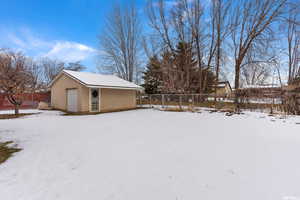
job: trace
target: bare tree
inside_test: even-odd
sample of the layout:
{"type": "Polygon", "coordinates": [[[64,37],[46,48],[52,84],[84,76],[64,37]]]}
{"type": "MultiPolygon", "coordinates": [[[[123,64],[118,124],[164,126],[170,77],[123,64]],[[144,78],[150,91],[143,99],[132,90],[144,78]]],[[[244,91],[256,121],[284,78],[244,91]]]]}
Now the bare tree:
{"type": "Polygon", "coordinates": [[[268,83],[272,80],[270,80],[273,71],[279,71],[275,69],[278,67],[279,60],[278,55],[278,51],[276,51],[276,46],[272,46],[271,43],[271,38],[268,43],[267,41],[266,41],[264,46],[256,46],[254,50],[252,47],[248,50],[247,56],[244,59],[245,61],[243,65],[241,65],[241,85],[263,85],[268,83]]]}
{"type": "Polygon", "coordinates": [[[229,17],[229,13],[232,6],[232,1],[230,0],[225,1],[223,0],[214,0],[212,1],[211,10],[211,23],[212,25],[211,30],[209,58],[208,66],[212,65],[211,64],[211,60],[215,57],[215,72],[216,76],[215,91],[215,95],[216,97],[217,88],[219,80],[222,61],[224,65],[224,59],[222,59],[222,54],[223,44],[225,41],[228,35],[231,33],[232,29],[232,24],[230,24],[229,17]]]}
{"type": "Polygon", "coordinates": [[[171,8],[167,6],[166,0],[160,0],[157,2],[150,1],[148,1],[147,12],[149,20],[150,27],[155,31],[156,37],[160,39],[161,47],[161,51],[166,51],[170,52],[173,57],[176,55],[176,46],[180,43],[184,42],[185,43],[192,44],[193,51],[196,51],[198,69],[200,74],[199,77],[200,93],[203,87],[202,84],[202,72],[204,65],[204,49],[205,45],[203,41],[205,37],[203,31],[203,25],[202,21],[203,13],[203,9],[200,3],[200,0],[188,1],[190,0],[176,0],[174,4],[171,8]]]}
{"type": "Polygon", "coordinates": [[[271,75],[272,70],[271,69],[266,63],[258,64],[252,63],[254,64],[249,64],[249,66],[247,68],[243,68],[241,73],[244,79],[246,85],[262,85],[266,84],[268,80],[271,77],[272,73],[271,75]]]}
{"type": "MultiPolygon", "coordinates": [[[[175,93],[176,83],[176,79],[177,69],[173,66],[175,66],[174,59],[176,56],[176,44],[180,39],[177,38],[177,36],[184,37],[182,31],[183,27],[181,27],[182,23],[180,23],[181,19],[180,18],[181,13],[177,13],[176,19],[172,19],[170,16],[170,11],[167,7],[166,2],[162,0],[155,1],[149,0],[146,8],[146,12],[149,20],[149,26],[153,31],[153,35],[150,36],[150,38],[157,38],[157,42],[160,46],[159,47],[159,54],[161,54],[161,58],[162,62],[161,61],[162,80],[163,84],[164,92],[171,93],[175,93]],[[174,26],[178,26],[175,29],[174,26]]],[[[182,11],[177,8],[177,12],[182,11]]],[[[148,45],[151,46],[152,44],[148,45]]]]}
{"type": "Polygon", "coordinates": [[[65,69],[67,70],[78,71],[82,71],[86,69],[87,68],[83,65],[82,65],[80,61],[67,63],[54,59],[46,58],[42,58],[38,63],[40,69],[42,74],[42,82],[44,82],[46,86],[50,84],[53,79],[63,70],[65,69]]]}
{"type": "Polygon", "coordinates": [[[102,53],[101,57],[102,65],[104,64],[104,66],[99,66],[100,70],[108,70],[112,73],[117,73],[120,77],[124,79],[132,82],[135,78],[139,72],[139,68],[140,62],[139,57],[141,53],[142,48],[141,44],[141,35],[142,31],[136,7],[132,3],[128,6],[121,7],[120,5],[116,5],[109,16],[107,16],[106,21],[106,25],[102,33],[99,37],[101,51],[102,53]]]}
{"type": "MultiPolygon", "coordinates": [[[[199,61],[199,65],[200,71],[205,69],[202,67],[210,68],[214,65],[216,77],[215,81],[218,83],[221,64],[224,64],[224,59],[222,58],[222,54],[226,55],[222,51],[224,42],[232,30],[232,26],[229,22],[229,12],[231,8],[232,4],[232,0],[214,0],[211,2],[210,19],[208,23],[205,23],[203,19],[204,11],[203,7],[199,0],[194,1],[182,0],[186,6],[185,12],[187,16],[192,35],[192,39],[195,45],[195,49],[199,61]]],[[[205,88],[208,83],[207,80],[207,76],[204,76],[203,86],[200,88],[205,88]]]]}
{"type": "Polygon", "coordinates": [[[28,57],[26,63],[28,70],[32,76],[32,87],[31,85],[32,93],[33,93],[38,89],[45,89],[48,87],[44,84],[43,77],[43,70],[39,63],[34,60],[28,57]]]}
{"type": "Polygon", "coordinates": [[[146,12],[149,20],[149,24],[150,26],[155,32],[157,36],[161,41],[162,46],[160,50],[166,50],[172,53],[172,55],[175,51],[175,47],[178,42],[179,41],[174,39],[176,38],[172,38],[171,21],[168,17],[168,11],[166,7],[166,4],[164,0],[159,0],[156,2],[151,1],[153,0],[149,0],[146,8],[146,12]]]}
{"type": "Polygon", "coordinates": [[[235,64],[235,88],[239,90],[240,84],[240,76],[241,66],[245,63],[245,58],[250,49],[254,49],[259,46],[264,46],[266,41],[268,41],[268,37],[272,34],[272,28],[271,24],[275,22],[282,13],[285,3],[286,5],[287,0],[254,0],[252,1],[242,0],[236,3],[234,15],[232,16],[233,22],[235,29],[232,34],[232,38],[234,50],[235,64]]]}
{"type": "Polygon", "coordinates": [[[200,94],[203,88],[206,88],[208,81],[208,77],[201,75],[203,71],[208,70],[214,65],[216,65],[216,73],[219,74],[220,66],[224,60],[222,57],[222,47],[231,30],[231,25],[229,22],[229,12],[232,5],[231,0],[216,0],[212,1],[210,13],[206,13],[204,8],[200,0],[176,0],[171,7],[167,5],[167,1],[163,0],[156,1],[154,2],[150,0],[148,3],[147,10],[150,26],[154,31],[157,38],[160,38],[162,51],[167,50],[174,55],[175,53],[176,45],[181,42],[191,43],[197,58],[197,63],[200,75],[199,76],[200,94]],[[204,17],[210,15],[211,17],[208,23],[204,17]]]}
{"type": "MultiPolygon", "coordinates": [[[[188,34],[191,34],[191,41],[195,50],[197,58],[197,60],[199,71],[199,85],[200,91],[198,92],[202,93],[203,89],[204,88],[205,88],[207,77],[203,76],[203,72],[205,65],[204,63],[205,49],[204,47],[207,46],[204,44],[205,34],[203,28],[203,19],[204,11],[202,6],[200,2],[200,0],[196,0],[191,2],[187,0],[182,0],[182,5],[183,3],[185,10],[184,8],[183,12],[186,16],[189,30],[188,34]]],[[[210,65],[211,58],[209,57],[214,53],[210,51],[209,55],[208,61],[206,65],[208,68],[210,65]]],[[[212,43],[211,41],[211,47],[212,45],[213,41],[212,43]]]]}
{"type": "Polygon", "coordinates": [[[58,75],[60,71],[64,69],[64,63],[60,61],[48,58],[42,58],[39,63],[43,70],[43,76],[44,81],[46,84],[47,85],[58,75]]]}
{"type": "Polygon", "coordinates": [[[142,45],[147,58],[150,60],[154,57],[160,54],[161,51],[160,50],[161,45],[158,38],[153,35],[149,34],[150,35],[144,35],[142,41],[142,45]]]}
{"type": "MultiPolygon", "coordinates": [[[[298,76],[300,76],[300,21],[299,17],[300,17],[299,11],[300,13],[300,8],[295,6],[290,6],[288,14],[288,17],[286,21],[287,27],[287,35],[288,55],[288,83],[290,83],[298,76]]],[[[300,7],[300,2],[299,5],[300,7]]]]}
{"type": "Polygon", "coordinates": [[[16,53],[8,50],[2,50],[0,53],[0,91],[4,92],[4,93],[11,104],[13,104],[15,108],[15,115],[19,114],[19,108],[23,101],[23,95],[25,92],[32,91],[36,85],[36,78],[32,71],[31,66],[28,62],[27,58],[20,52],[16,53]]]}

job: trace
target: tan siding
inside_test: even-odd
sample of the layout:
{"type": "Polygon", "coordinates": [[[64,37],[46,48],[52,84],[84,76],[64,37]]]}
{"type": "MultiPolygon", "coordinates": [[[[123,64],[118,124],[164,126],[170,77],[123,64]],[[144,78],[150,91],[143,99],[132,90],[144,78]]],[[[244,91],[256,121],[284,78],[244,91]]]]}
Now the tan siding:
{"type": "Polygon", "coordinates": [[[221,96],[224,95],[230,95],[231,94],[231,90],[228,84],[227,83],[225,87],[217,88],[217,90],[216,94],[221,96]]]}
{"type": "Polygon", "coordinates": [[[226,87],[225,91],[226,89],[226,94],[229,95],[230,95],[232,91],[231,90],[230,86],[227,84],[226,85],[225,89],[226,87]]]}
{"type": "Polygon", "coordinates": [[[120,110],[131,109],[136,108],[136,91],[132,90],[112,89],[103,89],[105,88],[101,89],[101,108],[100,106],[101,112],[115,111],[120,110]]]}
{"type": "Polygon", "coordinates": [[[289,91],[296,90],[294,89],[300,88],[300,84],[289,84],[291,85],[284,86],[283,89],[289,91]]]}
{"type": "Polygon", "coordinates": [[[64,74],[63,73],[53,85],[52,84],[51,91],[51,106],[56,109],[67,110],[67,103],[66,90],[69,89],[74,89],[74,88],[78,89],[78,110],[79,112],[83,112],[88,111],[88,88],[87,88],[64,74]]]}
{"type": "Polygon", "coordinates": [[[81,89],[81,112],[89,112],[89,88],[82,86],[81,89]]]}
{"type": "Polygon", "coordinates": [[[220,88],[217,88],[217,90],[216,94],[222,96],[222,95],[226,95],[226,91],[225,87],[223,88],[224,87],[220,88]]]}

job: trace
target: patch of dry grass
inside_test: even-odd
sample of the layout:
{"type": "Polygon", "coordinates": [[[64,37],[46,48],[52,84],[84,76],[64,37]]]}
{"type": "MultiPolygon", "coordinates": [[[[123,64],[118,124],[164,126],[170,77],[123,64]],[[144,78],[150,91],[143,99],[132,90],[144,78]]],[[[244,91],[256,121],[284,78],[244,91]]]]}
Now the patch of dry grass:
{"type": "Polygon", "coordinates": [[[14,142],[11,141],[6,142],[0,143],[0,164],[2,164],[3,163],[15,153],[21,151],[22,149],[12,146],[10,145],[14,142]]]}
{"type": "Polygon", "coordinates": [[[12,119],[19,118],[25,116],[36,114],[38,113],[21,113],[17,115],[13,114],[0,114],[0,120],[3,119],[1,120],[6,119],[12,119]]]}
{"type": "Polygon", "coordinates": [[[95,115],[107,113],[119,112],[126,111],[141,109],[146,109],[148,108],[143,108],[137,107],[137,108],[121,109],[107,110],[99,112],[80,112],[74,113],[61,110],[59,110],[65,113],[61,115],[65,116],[74,116],[89,115],[95,115]]]}
{"type": "Polygon", "coordinates": [[[161,109],[162,111],[175,112],[184,112],[188,110],[186,109],[185,109],[177,107],[169,107],[161,109]]]}
{"type": "MultiPolygon", "coordinates": [[[[194,103],[194,107],[207,108],[212,108],[222,112],[234,112],[235,108],[236,108],[236,104],[232,102],[228,102],[216,101],[218,102],[210,101],[205,101],[201,102],[196,102],[194,103]]],[[[240,103],[239,105],[241,109],[250,110],[271,110],[271,107],[275,108],[273,109],[276,110],[281,110],[283,109],[279,107],[282,105],[275,105],[264,103],[240,103]]],[[[169,102],[165,102],[164,106],[168,107],[169,106],[173,106],[180,107],[179,103],[177,102],[167,101],[169,102]]],[[[182,106],[186,106],[191,107],[191,104],[189,103],[184,102],[180,105],[182,106]]],[[[152,103],[151,105],[155,106],[156,105],[160,105],[161,107],[161,102],[157,101],[152,103]]],[[[150,105],[148,101],[144,101],[145,105],[150,105]]]]}

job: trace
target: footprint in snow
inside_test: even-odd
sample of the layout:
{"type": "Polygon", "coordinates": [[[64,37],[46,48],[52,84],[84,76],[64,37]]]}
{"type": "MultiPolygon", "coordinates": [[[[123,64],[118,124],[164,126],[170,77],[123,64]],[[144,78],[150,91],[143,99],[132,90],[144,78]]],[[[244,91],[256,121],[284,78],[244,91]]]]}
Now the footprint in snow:
{"type": "Polygon", "coordinates": [[[228,173],[232,175],[236,175],[235,171],[232,169],[230,169],[226,171],[228,172],[228,173]]]}

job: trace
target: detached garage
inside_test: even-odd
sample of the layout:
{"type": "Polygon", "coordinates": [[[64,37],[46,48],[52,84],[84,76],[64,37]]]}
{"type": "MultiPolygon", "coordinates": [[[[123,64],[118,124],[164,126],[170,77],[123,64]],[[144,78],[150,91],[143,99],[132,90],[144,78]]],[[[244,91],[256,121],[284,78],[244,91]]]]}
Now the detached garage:
{"type": "Polygon", "coordinates": [[[106,112],[131,109],[136,108],[136,92],[143,90],[143,88],[135,84],[122,79],[116,76],[110,75],[105,75],[86,72],[79,72],[67,70],[63,70],[52,82],[50,85],[51,89],[51,106],[55,109],[64,110],[70,112],[106,112]]]}

